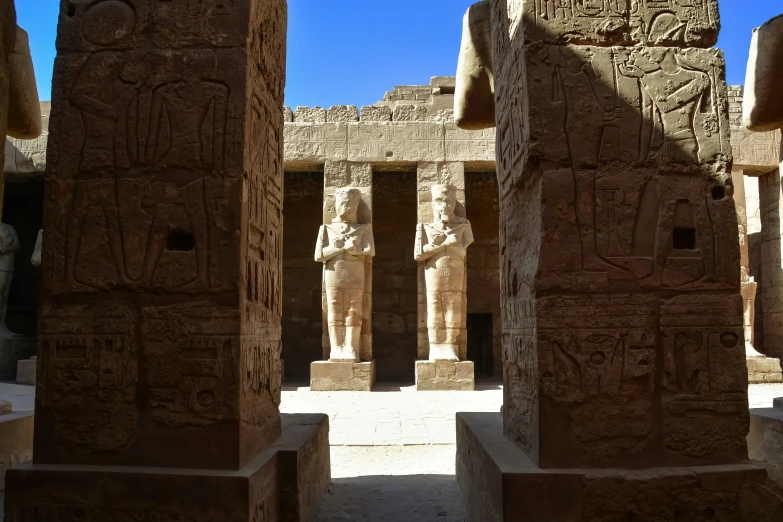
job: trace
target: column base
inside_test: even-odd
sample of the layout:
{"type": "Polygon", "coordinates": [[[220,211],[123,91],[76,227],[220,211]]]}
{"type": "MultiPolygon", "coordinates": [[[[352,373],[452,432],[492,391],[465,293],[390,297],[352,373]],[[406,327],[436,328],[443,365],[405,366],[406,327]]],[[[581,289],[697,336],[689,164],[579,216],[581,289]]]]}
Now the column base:
{"type": "Polygon", "coordinates": [[[24,464],[8,471],[6,481],[5,519],[9,521],[46,520],[83,520],[87,522],[119,520],[172,520],[192,522],[250,522],[305,521],[314,519],[321,496],[330,481],[330,462],[328,436],[328,416],[319,414],[282,415],[283,433],[279,440],[239,471],[190,469],[24,464]]]}
{"type": "Polygon", "coordinates": [[[416,387],[417,391],[473,391],[475,387],[474,366],[473,361],[454,361],[440,360],[436,361],[418,360],[415,367],[416,387]]]}
{"type": "Polygon", "coordinates": [[[749,463],[715,466],[676,467],[635,470],[601,469],[541,469],[531,462],[525,453],[503,435],[502,416],[494,413],[457,413],[457,452],[456,473],[468,513],[468,519],[473,522],[585,522],[597,520],[706,520],[770,522],[783,519],[783,497],[765,485],[766,472],[762,467],[749,463]]]}
{"type": "Polygon", "coordinates": [[[33,412],[11,412],[0,415],[0,500],[2,500],[4,488],[5,474],[7,469],[33,459],[33,442],[34,420],[33,412]]]}
{"type": "Polygon", "coordinates": [[[17,364],[16,382],[19,384],[36,385],[36,377],[37,357],[33,356],[32,358],[19,360],[17,364]]]}
{"type": "Polygon", "coordinates": [[[310,387],[311,391],[371,391],[375,380],[375,360],[366,362],[315,361],[311,363],[311,372],[310,387]]]}
{"type": "Polygon", "coordinates": [[[17,369],[17,364],[19,360],[26,359],[36,355],[37,338],[13,337],[5,337],[0,339],[0,380],[6,380],[15,381],[17,369]]]}
{"type": "Polygon", "coordinates": [[[781,400],[776,398],[776,408],[750,409],[750,430],[747,438],[749,455],[752,460],[766,467],[770,481],[783,491],[783,439],[780,435],[783,431],[783,409],[777,407],[781,400]]]}
{"type": "Polygon", "coordinates": [[[749,384],[778,383],[783,383],[783,372],[781,368],[781,364],[779,359],[767,357],[751,357],[746,358],[748,373],[749,384]]]}

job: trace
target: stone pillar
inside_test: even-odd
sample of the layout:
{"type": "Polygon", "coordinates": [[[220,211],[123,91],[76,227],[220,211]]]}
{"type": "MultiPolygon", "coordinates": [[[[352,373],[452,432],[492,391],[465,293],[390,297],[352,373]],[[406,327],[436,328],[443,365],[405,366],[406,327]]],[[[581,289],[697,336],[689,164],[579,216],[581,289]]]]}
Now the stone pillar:
{"type": "MultiPolygon", "coordinates": [[[[331,349],[327,323],[327,306],[325,285],[322,292],[323,324],[322,344],[324,361],[316,361],[311,364],[311,391],[371,391],[375,378],[375,364],[372,354],[372,257],[367,257],[365,263],[365,289],[362,307],[362,336],[360,361],[356,363],[328,361],[331,349]]],[[[372,168],[370,163],[342,161],[327,161],[324,166],[324,193],[323,224],[331,223],[336,214],[335,209],[335,192],[338,188],[349,187],[358,188],[362,194],[362,202],[359,207],[358,222],[362,224],[372,224],[372,168]]]]}
{"type": "MultiPolygon", "coordinates": [[[[531,520],[576,522],[607,519],[734,518],[764,481],[765,470],[747,464],[748,408],[736,210],[731,195],[731,154],[723,54],[712,46],[718,37],[717,0],[686,6],[671,2],[664,13],[650,3],[618,6],[628,18],[616,17],[607,4],[589,11],[558,7],[550,2],[492,0],[479,4],[491,28],[500,199],[504,377],[503,417],[493,414],[457,414],[457,473],[471,520],[518,520],[533,513],[531,520]]],[[[466,15],[466,43],[489,31],[471,26],[482,17],[466,15]]],[[[455,119],[462,125],[466,112],[456,109],[455,119]]]]}
{"type": "Polygon", "coordinates": [[[779,359],[769,358],[755,349],[754,344],[754,338],[755,306],[757,290],[757,283],[750,275],[750,269],[748,235],[748,225],[744,178],[743,171],[735,168],[732,172],[732,178],[734,185],[734,199],[737,211],[738,222],[741,266],[741,292],[743,300],[743,320],[745,339],[746,358],[749,383],[778,383],[783,382],[783,374],[779,359]]]}
{"type": "Polygon", "coordinates": [[[781,229],[783,210],[783,199],[781,195],[780,170],[775,170],[759,177],[759,193],[761,217],[761,258],[763,318],[764,328],[764,344],[765,352],[768,356],[780,359],[783,355],[783,257],[781,253],[781,243],[783,239],[783,229],[781,229]]]}
{"type": "Polygon", "coordinates": [[[8,471],[6,520],[87,519],[265,520],[278,520],[301,508],[300,498],[316,500],[328,480],[328,421],[324,416],[280,417],[280,312],[281,308],[283,103],[287,7],[285,0],[244,0],[199,4],[145,0],[106,0],[75,3],[63,0],[58,30],[58,56],[55,63],[45,209],[35,427],[34,463],[8,471]],[[280,471],[288,459],[284,452],[307,454],[280,471]]]}
{"type": "MultiPolygon", "coordinates": [[[[0,10],[0,126],[2,142],[0,146],[0,157],[5,157],[5,135],[20,139],[35,139],[42,133],[42,122],[34,71],[27,33],[17,25],[13,0],[8,0],[0,10]]],[[[2,216],[4,187],[4,177],[0,175],[0,216],[2,216]]],[[[0,174],[4,167],[0,166],[0,174]]]]}
{"type": "MultiPolygon", "coordinates": [[[[14,1],[5,1],[0,8],[0,154],[0,158],[5,158],[5,145],[8,125],[9,91],[10,84],[12,80],[11,75],[10,60],[15,46],[16,22],[16,15],[14,1]]],[[[2,214],[2,188],[4,184],[4,179],[2,175],[2,166],[0,166],[0,218],[2,214]]]]}
{"type": "MultiPolygon", "coordinates": [[[[467,338],[466,321],[467,297],[463,292],[463,322],[459,345],[459,362],[447,361],[430,361],[427,321],[427,309],[426,288],[423,262],[419,262],[417,270],[418,306],[416,385],[418,390],[473,390],[475,381],[474,376],[474,364],[467,360],[467,338]]],[[[417,166],[417,215],[419,224],[433,222],[432,199],[431,187],[435,185],[454,185],[457,189],[457,206],[454,213],[459,217],[465,218],[465,167],[463,162],[419,162],[417,166]]]]}

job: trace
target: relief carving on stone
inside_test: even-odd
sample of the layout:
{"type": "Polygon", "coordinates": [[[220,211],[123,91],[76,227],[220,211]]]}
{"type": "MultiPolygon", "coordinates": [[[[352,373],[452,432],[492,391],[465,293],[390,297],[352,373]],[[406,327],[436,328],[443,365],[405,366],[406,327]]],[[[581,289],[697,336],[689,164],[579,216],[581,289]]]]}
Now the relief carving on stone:
{"type": "Polygon", "coordinates": [[[605,44],[621,44],[640,43],[646,45],[658,45],[663,41],[671,42],[670,45],[705,47],[713,45],[716,41],[719,27],[717,0],[538,0],[527,2],[508,0],[511,28],[515,29],[521,17],[526,15],[530,20],[527,38],[533,40],[558,40],[578,44],[600,43],[605,44]]]}
{"type": "Polygon", "coordinates": [[[315,261],[325,264],[325,282],[328,306],[328,327],[331,350],[330,361],[360,362],[363,313],[363,295],[365,291],[365,259],[376,254],[371,224],[358,224],[358,213],[361,200],[361,191],[353,186],[336,189],[335,198],[336,216],[330,224],[321,225],[316,246],[315,261]]]}
{"type": "Polygon", "coordinates": [[[432,223],[419,223],[417,227],[414,254],[416,261],[424,263],[427,305],[427,322],[429,341],[429,361],[446,360],[459,361],[459,349],[460,335],[466,323],[466,250],[474,241],[471,226],[467,219],[456,216],[454,212],[457,206],[456,187],[452,185],[433,185],[431,188],[434,219],[432,223]]]}

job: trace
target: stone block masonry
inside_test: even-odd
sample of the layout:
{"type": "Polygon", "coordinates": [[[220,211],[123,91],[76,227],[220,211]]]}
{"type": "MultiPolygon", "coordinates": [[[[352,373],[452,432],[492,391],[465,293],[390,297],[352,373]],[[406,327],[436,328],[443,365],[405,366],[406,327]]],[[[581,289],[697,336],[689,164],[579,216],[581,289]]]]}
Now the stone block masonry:
{"type": "MultiPolygon", "coordinates": [[[[668,1],[665,12],[648,2],[618,16],[604,3],[589,10],[553,7],[552,3],[496,0],[476,4],[466,16],[461,65],[492,64],[500,194],[501,293],[503,317],[504,406],[502,416],[458,416],[458,476],[472,520],[536,520],[559,521],[676,519],[773,520],[782,502],[765,484],[765,470],[747,463],[747,387],[736,207],[732,198],[730,128],[723,55],[712,46],[719,26],[716,0],[686,6],[668,1]],[[477,37],[490,34],[491,52],[477,37]]],[[[459,71],[457,98],[483,106],[481,76],[478,67],[459,71]]],[[[459,124],[471,126],[469,105],[454,113],[459,124]]]]}
{"type": "Polygon", "coordinates": [[[284,426],[279,413],[282,271],[283,104],[287,7],[285,0],[240,0],[219,6],[138,0],[74,3],[64,0],[59,21],[53,88],[45,210],[34,452],[36,461],[7,474],[6,520],[48,519],[52,513],[75,519],[86,513],[95,520],[126,518],[245,521],[285,520],[291,503],[279,500],[287,486],[281,477],[298,476],[298,469],[281,469],[282,444],[299,432],[298,445],[313,445],[295,465],[314,476],[304,478],[321,489],[328,480],[327,418],[293,418],[284,426]]]}

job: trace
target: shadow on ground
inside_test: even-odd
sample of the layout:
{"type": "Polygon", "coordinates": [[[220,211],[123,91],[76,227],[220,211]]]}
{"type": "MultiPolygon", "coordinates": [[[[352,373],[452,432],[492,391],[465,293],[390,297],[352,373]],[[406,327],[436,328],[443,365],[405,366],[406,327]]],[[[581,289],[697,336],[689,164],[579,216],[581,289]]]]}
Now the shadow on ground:
{"type": "Polygon", "coordinates": [[[334,479],[321,501],[317,522],[344,522],[351,521],[374,522],[430,522],[434,521],[451,522],[463,522],[468,520],[458,486],[454,475],[378,475],[334,479]]]}

